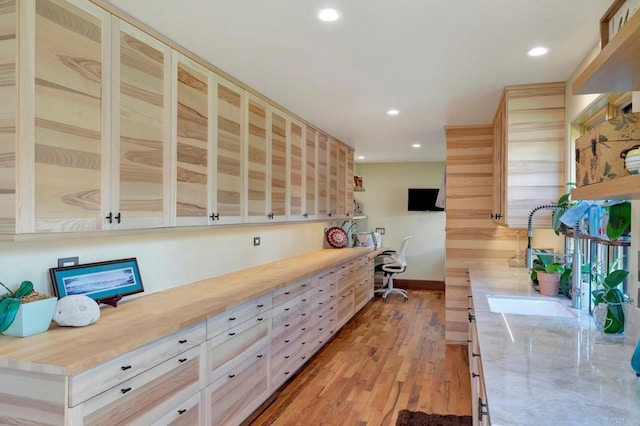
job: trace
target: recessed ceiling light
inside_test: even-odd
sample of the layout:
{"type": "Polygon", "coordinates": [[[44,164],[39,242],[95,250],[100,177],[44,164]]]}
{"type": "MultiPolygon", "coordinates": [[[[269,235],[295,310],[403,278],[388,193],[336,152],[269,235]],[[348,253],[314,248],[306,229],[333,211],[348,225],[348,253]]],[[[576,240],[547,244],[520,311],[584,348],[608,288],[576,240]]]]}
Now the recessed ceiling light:
{"type": "Polygon", "coordinates": [[[324,22],[334,22],[338,20],[341,16],[340,12],[335,9],[329,8],[325,9],[323,9],[319,11],[317,15],[318,19],[324,22]]]}
{"type": "Polygon", "coordinates": [[[422,145],[418,143],[414,143],[413,145],[412,143],[412,147],[416,148],[420,148],[421,146],[422,145]]]}
{"type": "Polygon", "coordinates": [[[399,114],[399,110],[395,109],[391,109],[387,111],[387,114],[390,115],[394,116],[399,114]]]}
{"type": "Polygon", "coordinates": [[[545,47],[536,47],[532,49],[528,52],[529,57],[530,56],[541,56],[547,54],[549,51],[549,49],[545,47]]]}
{"type": "Polygon", "coordinates": [[[366,159],[364,158],[366,157],[361,155],[356,158],[360,160],[366,159]]]}

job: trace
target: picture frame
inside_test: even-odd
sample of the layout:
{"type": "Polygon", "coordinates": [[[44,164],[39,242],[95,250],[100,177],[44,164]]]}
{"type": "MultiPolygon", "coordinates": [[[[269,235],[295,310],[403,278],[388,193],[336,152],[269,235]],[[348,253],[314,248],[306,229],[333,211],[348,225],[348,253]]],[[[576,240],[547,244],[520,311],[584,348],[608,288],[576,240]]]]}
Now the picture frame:
{"type": "Polygon", "coordinates": [[[125,296],[143,292],[144,288],[136,258],[122,259],[63,267],[50,268],[50,275],[54,293],[59,299],[68,295],[82,294],[93,299],[98,303],[103,303],[116,307],[118,301],[125,296]]]}
{"type": "Polygon", "coordinates": [[[634,14],[638,7],[638,0],[614,0],[611,6],[605,13],[600,20],[600,46],[602,50],[609,42],[626,23],[630,16],[634,14]]]}

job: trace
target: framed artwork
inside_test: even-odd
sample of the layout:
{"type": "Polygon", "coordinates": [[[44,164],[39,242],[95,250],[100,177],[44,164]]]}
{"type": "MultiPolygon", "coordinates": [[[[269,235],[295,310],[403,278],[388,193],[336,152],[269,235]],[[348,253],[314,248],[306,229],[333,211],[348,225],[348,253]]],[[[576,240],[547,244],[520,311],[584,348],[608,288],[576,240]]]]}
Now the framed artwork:
{"type": "Polygon", "coordinates": [[[89,297],[100,303],[108,304],[115,307],[120,299],[124,296],[139,293],[144,291],[142,280],[136,258],[123,259],[64,267],[50,268],[50,275],[54,293],[59,299],[68,295],[76,295],[81,294],[89,297]]]}
{"type": "Polygon", "coordinates": [[[640,0],[614,0],[611,6],[603,16],[600,21],[601,49],[605,47],[614,36],[619,32],[629,19],[640,7],[640,0]]]}

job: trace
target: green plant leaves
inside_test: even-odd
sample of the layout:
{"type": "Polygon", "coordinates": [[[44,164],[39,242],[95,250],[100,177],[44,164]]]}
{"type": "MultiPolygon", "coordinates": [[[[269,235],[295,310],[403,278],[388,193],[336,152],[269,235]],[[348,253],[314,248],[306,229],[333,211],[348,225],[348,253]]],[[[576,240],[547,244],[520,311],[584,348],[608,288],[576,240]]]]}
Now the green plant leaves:
{"type": "Polygon", "coordinates": [[[4,332],[13,322],[20,306],[20,299],[25,296],[33,292],[33,284],[29,281],[23,281],[18,289],[14,294],[5,286],[1,285],[8,289],[8,295],[0,300],[0,332],[4,332]]]}
{"type": "Polygon", "coordinates": [[[619,203],[611,204],[606,206],[609,216],[606,232],[607,236],[610,240],[616,240],[621,236],[629,229],[631,222],[631,203],[627,201],[619,203]]]}

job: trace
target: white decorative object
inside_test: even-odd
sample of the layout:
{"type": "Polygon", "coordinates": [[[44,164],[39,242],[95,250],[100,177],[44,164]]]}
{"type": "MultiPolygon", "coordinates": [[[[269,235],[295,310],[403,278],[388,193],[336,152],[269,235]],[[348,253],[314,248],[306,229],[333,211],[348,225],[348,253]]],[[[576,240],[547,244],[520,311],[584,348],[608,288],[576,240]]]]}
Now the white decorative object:
{"type": "Polygon", "coordinates": [[[96,301],[85,295],[69,295],[58,300],[53,318],[56,323],[61,326],[72,326],[77,327],[89,325],[97,321],[100,316],[100,308],[96,301]]]}

